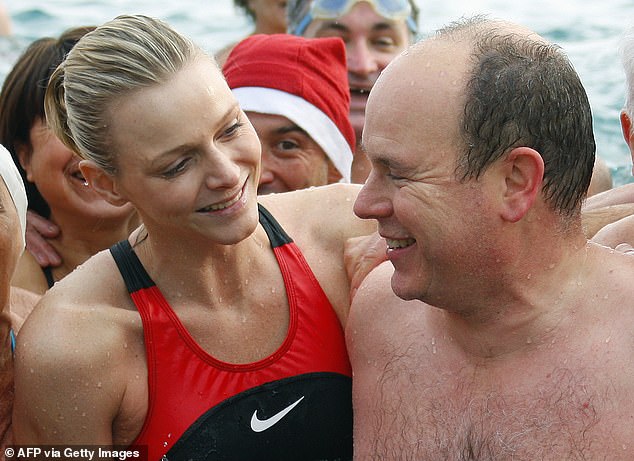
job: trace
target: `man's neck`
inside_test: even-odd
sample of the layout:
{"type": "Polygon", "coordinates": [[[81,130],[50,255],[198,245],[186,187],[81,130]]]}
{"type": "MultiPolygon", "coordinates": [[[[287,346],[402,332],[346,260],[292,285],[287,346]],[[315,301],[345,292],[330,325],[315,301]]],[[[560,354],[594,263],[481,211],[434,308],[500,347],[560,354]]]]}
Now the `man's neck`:
{"type": "Polygon", "coordinates": [[[578,289],[584,284],[587,271],[587,258],[591,249],[587,244],[574,246],[557,260],[545,258],[539,263],[524,266],[512,276],[500,283],[496,295],[473,297],[470,305],[462,304],[454,310],[448,308],[438,311],[434,321],[439,322],[437,326],[450,334],[467,354],[484,358],[497,357],[516,352],[540,347],[558,337],[558,330],[569,321],[577,306],[581,305],[583,296],[578,289]]]}

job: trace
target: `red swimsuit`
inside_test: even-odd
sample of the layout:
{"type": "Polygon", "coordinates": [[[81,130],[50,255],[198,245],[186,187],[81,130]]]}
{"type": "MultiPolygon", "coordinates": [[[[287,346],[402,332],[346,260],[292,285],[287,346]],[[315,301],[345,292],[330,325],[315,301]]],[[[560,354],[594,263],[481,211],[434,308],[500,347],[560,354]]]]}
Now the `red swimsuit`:
{"type": "Polygon", "coordinates": [[[166,458],[170,460],[343,460],[352,458],[351,373],[342,328],[327,298],[298,248],[270,214],[260,205],[260,222],[267,233],[284,279],[290,310],[290,323],[286,340],[274,354],[258,362],[238,365],[222,362],[209,355],[194,341],[145,270],[127,240],[112,246],[111,251],[143,322],[148,368],[149,403],[145,424],[133,445],[148,447],[150,461],[166,458]]]}

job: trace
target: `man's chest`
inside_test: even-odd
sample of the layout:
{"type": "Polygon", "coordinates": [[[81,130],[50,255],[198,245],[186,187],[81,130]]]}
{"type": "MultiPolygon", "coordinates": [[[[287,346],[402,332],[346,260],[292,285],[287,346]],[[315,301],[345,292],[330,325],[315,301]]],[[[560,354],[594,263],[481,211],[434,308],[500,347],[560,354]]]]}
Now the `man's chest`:
{"type": "Polygon", "coordinates": [[[588,374],[584,371],[553,367],[551,371],[538,377],[521,367],[507,370],[508,376],[493,373],[488,377],[470,368],[444,372],[427,368],[398,367],[396,360],[383,366],[384,372],[374,380],[362,380],[355,392],[369,394],[369,398],[355,398],[355,433],[358,459],[483,459],[602,459],[610,452],[609,459],[626,459],[634,453],[634,447],[629,444],[623,424],[630,424],[630,432],[634,431],[634,407],[625,410],[620,392],[609,383],[588,374]]]}

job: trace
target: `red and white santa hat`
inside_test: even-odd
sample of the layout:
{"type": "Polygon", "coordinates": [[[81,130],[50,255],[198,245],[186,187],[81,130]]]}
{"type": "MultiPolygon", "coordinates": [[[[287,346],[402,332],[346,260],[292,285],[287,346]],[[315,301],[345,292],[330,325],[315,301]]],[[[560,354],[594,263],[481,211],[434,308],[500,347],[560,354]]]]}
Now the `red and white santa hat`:
{"type": "Polygon", "coordinates": [[[223,66],[223,72],[228,83],[243,110],[286,117],[309,134],[314,141],[323,149],[342,176],[342,182],[350,182],[350,174],[355,142],[355,134],[349,118],[350,98],[346,64],[345,45],[340,38],[316,38],[310,39],[286,34],[258,35],[247,37],[234,47],[223,66]]]}

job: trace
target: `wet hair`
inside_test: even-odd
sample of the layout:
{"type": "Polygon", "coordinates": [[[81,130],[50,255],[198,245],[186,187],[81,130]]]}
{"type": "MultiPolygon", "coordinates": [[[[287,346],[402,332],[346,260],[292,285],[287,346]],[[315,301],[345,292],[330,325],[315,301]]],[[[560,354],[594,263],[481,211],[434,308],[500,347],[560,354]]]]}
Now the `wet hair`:
{"type": "MultiPolygon", "coordinates": [[[[286,9],[287,17],[287,33],[293,33],[298,25],[308,13],[313,0],[288,0],[286,9]]],[[[408,0],[411,8],[411,17],[416,25],[418,26],[419,13],[420,11],[418,6],[415,0],[408,0]]],[[[240,2],[240,0],[233,0],[236,4],[240,2]]]]}
{"type": "Polygon", "coordinates": [[[95,28],[87,26],[65,30],[58,38],[48,37],[41,38],[31,43],[19,57],[5,79],[0,95],[0,143],[9,150],[25,184],[30,209],[45,217],[49,217],[51,210],[34,183],[28,181],[18,158],[18,147],[26,147],[31,152],[30,131],[37,119],[45,121],[44,100],[48,81],[55,68],[62,62],[67,54],[82,36],[95,28]]]}
{"type": "Polygon", "coordinates": [[[473,49],[473,65],[467,79],[462,130],[465,146],[464,155],[459,159],[457,172],[463,179],[479,177],[490,165],[516,147],[529,147],[540,153],[545,165],[542,192],[545,199],[555,211],[566,217],[578,214],[590,183],[595,159],[595,146],[590,105],[583,86],[571,63],[559,47],[541,40],[510,31],[483,17],[477,17],[456,23],[440,31],[438,37],[467,37],[473,49]]]}
{"type": "Polygon", "coordinates": [[[63,142],[83,158],[91,160],[110,175],[117,172],[115,149],[108,129],[112,118],[117,115],[111,112],[112,103],[136,91],[163,83],[193,60],[197,56],[204,54],[202,50],[162,21],[141,15],[132,16],[124,15],[104,24],[82,38],[52,75],[45,99],[45,108],[48,121],[54,131],[63,142]]]}
{"type": "Polygon", "coordinates": [[[255,13],[248,5],[248,0],[234,0],[234,5],[238,8],[242,9],[247,16],[253,21],[255,21],[256,17],[255,18],[255,13]]]}
{"type": "Polygon", "coordinates": [[[625,94],[625,104],[624,108],[629,117],[634,120],[634,27],[631,27],[625,34],[622,39],[620,46],[621,63],[625,72],[625,81],[626,85],[625,94]]]}

